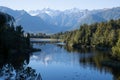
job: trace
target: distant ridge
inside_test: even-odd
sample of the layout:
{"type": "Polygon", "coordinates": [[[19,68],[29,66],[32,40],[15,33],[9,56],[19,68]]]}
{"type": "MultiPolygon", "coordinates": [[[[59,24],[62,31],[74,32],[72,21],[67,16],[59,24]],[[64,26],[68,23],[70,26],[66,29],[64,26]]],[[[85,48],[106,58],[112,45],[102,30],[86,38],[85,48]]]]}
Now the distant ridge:
{"type": "Polygon", "coordinates": [[[14,17],[15,17],[17,24],[21,24],[24,28],[25,31],[28,32],[38,32],[51,33],[55,33],[59,32],[64,31],[75,29],[80,27],[80,25],[85,24],[83,23],[90,24],[97,22],[102,22],[107,21],[111,19],[114,19],[115,20],[120,18],[120,7],[110,8],[106,9],[92,10],[91,11],[86,9],[84,10],[80,10],[76,8],[70,9],[63,11],[55,10],[47,8],[47,9],[38,10],[34,10],[27,12],[24,10],[14,10],[6,7],[0,6],[0,11],[3,12],[7,13],[13,16],[14,17]]]}

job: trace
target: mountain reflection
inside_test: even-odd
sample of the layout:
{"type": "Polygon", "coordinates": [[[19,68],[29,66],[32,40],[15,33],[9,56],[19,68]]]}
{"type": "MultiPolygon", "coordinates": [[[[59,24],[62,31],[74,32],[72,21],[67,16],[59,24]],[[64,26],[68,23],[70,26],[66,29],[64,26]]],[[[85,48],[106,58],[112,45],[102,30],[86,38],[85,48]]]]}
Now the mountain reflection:
{"type": "Polygon", "coordinates": [[[13,54],[9,54],[5,53],[6,54],[0,54],[0,79],[5,80],[42,80],[41,76],[39,75],[41,74],[37,74],[35,69],[30,68],[32,67],[27,66],[29,63],[30,58],[30,54],[22,53],[15,54],[17,53],[13,54]]]}
{"type": "MultiPolygon", "coordinates": [[[[109,58],[109,56],[105,54],[110,53],[107,51],[101,51],[94,49],[85,49],[87,48],[76,49],[70,48],[72,47],[65,46],[54,44],[44,44],[36,43],[38,44],[34,44],[33,43],[34,47],[39,48],[43,51],[39,52],[35,52],[30,58],[30,62],[31,61],[29,65],[33,67],[35,65],[37,65],[33,68],[40,71],[44,79],[47,80],[46,75],[49,76],[49,78],[54,79],[56,78],[54,77],[52,77],[48,75],[52,75],[51,73],[55,71],[53,70],[57,70],[60,72],[58,73],[54,73],[58,76],[57,77],[61,78],[58,80],[66,80],[63,78],[59,77],[59,76],[63,75],[62,76],[69,74],[67,75],[70,77],[69,75],[73,73],[71,72],[74,71],[79,73],[77,74],[82,74],[78,76],[79,77],[83,79],[86,78],[81,76],[81,75],[84,75],[90,77],[89,75],[92,75],[91,73],[87,75],[86,74],[90,71],[96,72],[96,74],[93,74],[92,78],[94,80],[96,80],[94,77],[99,75],[99,79],[96,79],[99,80],[103,80],[105,76],[106,79],[104,80],[120,80],[120,69],[116,68],[114,68],[102,65],[102,61],[109,58]],[[39,70],[39,68],[42,68],[42,70],[39,70]],[[67,73],[67,74],[63,74],[63,73],[67,73]],[[69,73],[70,71],[71,73],[69,73]],[[66,70],[67,69],[69,70],[66,70]]],[[[74,74],[70,76],[72,77],[73,77],[74,74]]],[[[72,80],[72,78],[68,79],[71,80],[72,80]]],[[[89,79],[84,79],[86,80],[88,80],[89,79]]],[[[76,80],[78,80],[77,78],[76,80]]]]}
{"type": "Polygon", "coordinates": [[[72,54],[68,55],[68,51],[65,50],[63,46],[58,45],[54,44],[49,44],[43,45],[45,44],[41,45],[43,44],[37,44],[37,49],[39,47],[43,50],[41,52],[37,52],[35,53],[31,56],[31,60],[35,60],[39,62],[43,63],[43,65],[47,66],[49,64],[60,64],[73,65],[73,66],[76,65],[80,65],[77,63],[80,56],[78,55],[80,54],[74,54],[70,55],[72,54]]]}

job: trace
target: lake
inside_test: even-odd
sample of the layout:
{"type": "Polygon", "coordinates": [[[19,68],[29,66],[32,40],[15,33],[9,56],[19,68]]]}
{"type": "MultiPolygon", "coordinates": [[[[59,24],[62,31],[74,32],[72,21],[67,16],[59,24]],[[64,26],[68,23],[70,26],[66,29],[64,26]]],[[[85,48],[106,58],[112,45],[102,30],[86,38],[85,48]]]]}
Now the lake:
{"type": "Polygon", "coordinates": [[[26,76],[25,80],[29,79],[30,76],[32,80],[38,80],[40,79],[35,79],[39,77],[43,79],[41,80],[119,80],[120,78],[120,70],[111,68],[111,67],[102,66],[101,63],[102,60],[108,58],[106,54],[109,52],[105,51],[100,51],[93,49],[80,49],[76,50],[72,48],[68,47],[64,46],[66,45],[62,45],[55,43],[33,43],[33,45],[35,48],[39,48],[43,51],[39,52],[35,52],[29,55],[27,54],[22,54],[14,55],[14,54],[7,57],[0,55],[0,80],[4,80],[6,78],[9,80],[20,79],[25,76],[26,76]],[[18,76],[15,78],[13,77],[18,76]],[[12,73],[12,77],[11,75],[12,73]],[[7,74],[7,78],[6,76],[7,74]]]}
{"type": "Polygon", "coordinates": [[[37,73],[40,73],[43,80],[116,80],[116,78],[120,76],[120,75],[116,77],[116,75],[113,69],[107,67],[103,67],[100,63],[100,62],[103,58],[107,58],[107,55],[104,55],[108,52],[103,52],[95,50],[93,50],[87,49],[89,50],[83,49],[75,50],[67,47],[55,44],[48,44],[50,43],[45,44],[41,44],[37,43],[39,44],[34,44],[34,47],[39,48],[43,51],[39,52],[35,52],[30,58],[30,61],[28,65],[37,71],[37,73]]]}

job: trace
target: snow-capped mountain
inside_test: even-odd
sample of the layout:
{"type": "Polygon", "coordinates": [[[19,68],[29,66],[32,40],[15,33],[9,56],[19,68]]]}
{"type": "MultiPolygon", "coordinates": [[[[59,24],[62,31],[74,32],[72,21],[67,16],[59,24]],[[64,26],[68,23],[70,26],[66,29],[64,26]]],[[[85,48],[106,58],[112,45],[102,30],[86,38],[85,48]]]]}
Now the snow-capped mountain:
{"type": "Polygon", "coordinates": [[[120,17],[120,7],[116,7],[116,8],[107,9],[91,10],[91,11],[86,9],[84,10],[80,10],[76,8],[66,10],[62,11],[49,9],[50,8],[39,10],[33,11],[35,10],[33,10],[28,13],[32,15],[35,14],[37,14],[33,16],[37,16],[43,19],[46,23],[54,25],[58,27],[64,28],[65,31],[65,29],[69,30],[78,28],[81,24],[91,24],[97,22],[107,21],[111,19],[119,19],[120,17]]]}
{"type": "Polygon", "coordinates": [[[29,12],[31,15],[37,16],[41,18],[46,22],[49,24],[51,24],[59,27],[68,29],[69,31],[71,28],[71,27],[75,26],[78,21],[79,23],[79,19],[85,15],[91,12],[88,10],[80,10],[76,8],[70,9],[69,11],[69,9],[64,11],[54,10],[48,8],[46,9],[39,10],[33,11],[33,10],[29,12]]]}
{"type": "Polygon", "coordinates": [[[0,12],[8,13],[8,14],[13,16],[15,18],[17,25],[22,25],[25,31],[28,32],[41,32],[52,33],[53,31],[54,29],[56,33],[56,31],[57,31],[54,25],[47,24],[47,23],[43,21],[40,17],[35,16],[31,16],[30,14],[23,10],[13,10],[9,8],[5,7],[0,6],[2,7],[0,7],[0,12]]]}
{"type": "Polygon", "coordinates": [[[83,23],[90,24],[97,22],[100,22],[107,21],[111,19],[119,19],[120,17],[120,7],[119,7],[108,9],[91,10],[91,11],[86,9],[84,10],[80,10],[76,8],[65,10],[64,11],[49,9],[48,7],[47,9],[45,8],[41,10],[32,10],[28,12],[27,12],[24,10],[13,10],[9,8],[0,6],[0,12],[4,12],[9,14],[13,16],[14,17],[15,17],[17,24],[21,24],[23,27],[25,31],[30,32],[39,32],[50,33],[54,33],[64,31],[72,30],[80,27],[80,25],[85,24],[83,23]]]}
{"type": "Polygon", "coordinates": [[[53,10],[49,8],[45,8],[41,10],[33,10],[29,11],[30,14],[34,16],[39,15],[42,13],[46,14],[52,17],[53,16],[57,15],[61,12],[58,10],[53,10]]]}

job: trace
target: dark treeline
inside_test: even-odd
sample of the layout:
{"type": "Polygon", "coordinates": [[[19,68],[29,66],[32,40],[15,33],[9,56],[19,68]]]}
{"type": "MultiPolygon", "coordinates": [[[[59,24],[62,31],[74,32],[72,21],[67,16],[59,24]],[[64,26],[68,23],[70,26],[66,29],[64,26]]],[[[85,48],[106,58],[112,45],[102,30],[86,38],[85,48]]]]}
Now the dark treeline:
{"type": "Polygon", "coordinates": [[[33,49],[30,43],[30,35],[28,34],[24,34],[23,28],[20,26],[15,26],[15,21],[13,17],[5,13],[0,12],[0,77],[2,77],[6,80],[28,80],[26,79],[34,80],[38,79],[41,80],[41,78],[40,74],[37,74],[35,70],[30,67],[27,66],[28,63],[29,65],[29,59],[31,54],[24,54],[32,51],[35,51],[39,49],[33,49]]]}
{"type": "Polygon", "coordinates": [[[51,38],[60,39],[65,39],[67,37],[69,37],[67,36],[73,32],[71,31],[65,31],[67,32],[62,32],[50,35],[51,38]]]}
{"type": "Polygon", "coordinates": [[[44,33],[30,33],[30,38],[50,38],[50,35],[48,35],[44,33]]]}
{"type": "Polygon", "coordinates": [[[94,24],[89,25],[85,24],[81,26],[80,25],[80,29],[73,31],[59,34],[59,38],[63,38],[64,40],[67,44],[67,45],[75,48],[86,47],[93,47],[104,50],[109,49],[113,50],[112,51],[112,55],[118,58],[120,58],[120,19],[118,20],[111,20],[107,22],[96,23],[94,24]]]}
{"type": "Polygon", "coordinates": [[[3,13],[0,12],[0,53],[16,52],[25,51],[31,48],[30,43],[29,35],[25,36],[24,37],[24,32],[22,27],[20,26],[14,26],[15,21],[13,17],[7,14],[3,13]]]}

